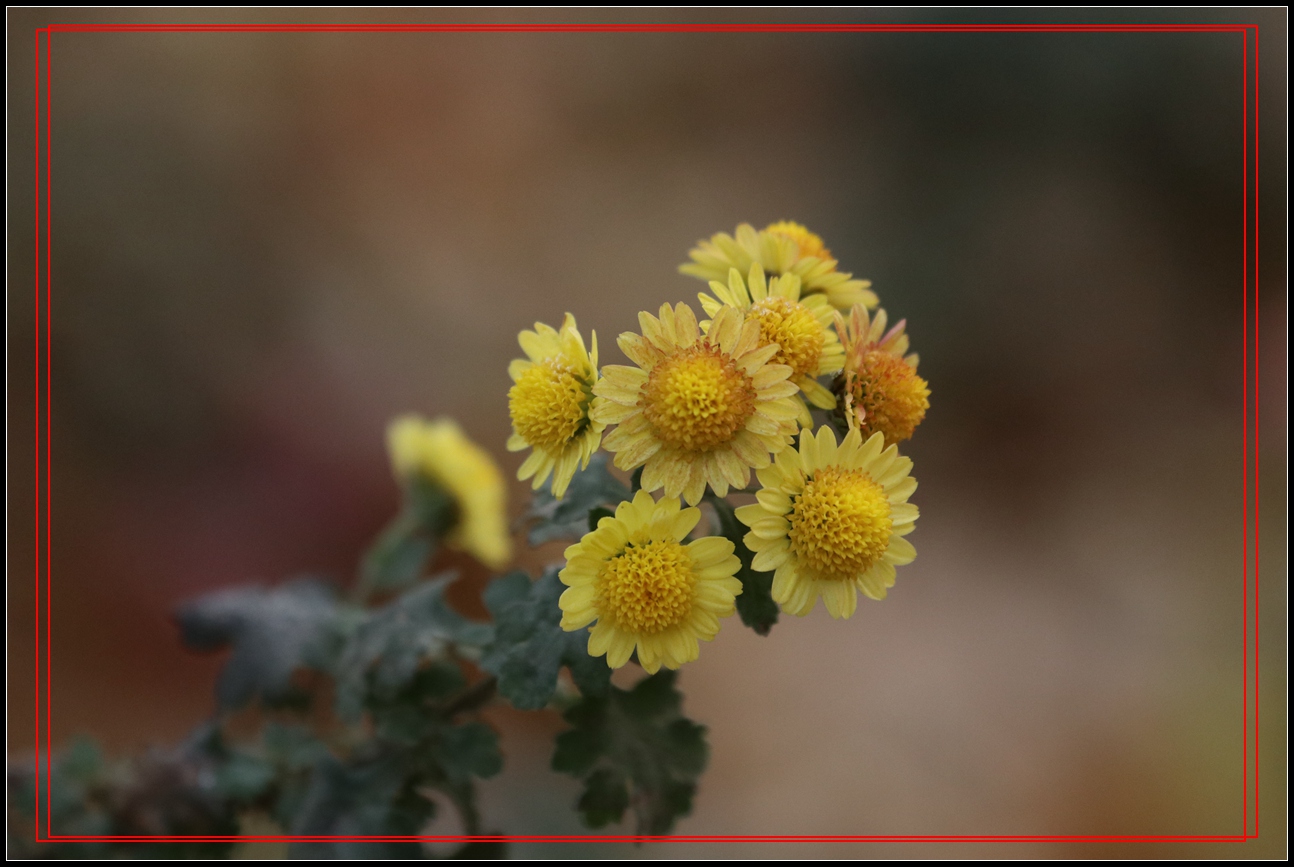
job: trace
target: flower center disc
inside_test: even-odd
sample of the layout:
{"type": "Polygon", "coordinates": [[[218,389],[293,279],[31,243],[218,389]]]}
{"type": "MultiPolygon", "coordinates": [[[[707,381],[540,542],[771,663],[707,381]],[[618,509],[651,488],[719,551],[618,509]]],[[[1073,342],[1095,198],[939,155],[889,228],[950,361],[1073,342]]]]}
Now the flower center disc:
{"type": "Polygon", "coordinates": [[[536,364],[524,372],[509,391],[509,406],[511,418],[517,433],[533,446],[541,448],[553,448],[566,444],[586,421],[586,409],[591,395],[584,382],[564,364],[552,360],[536,364]]]}
{"type": "Polygon", "coordinates": [[[639,403],[659,439],[670,446],[691,451],[703,451],[731,441],[754,412],[756,393],[750,377],[736,367],[732,359],[707,344],[697,344],[661,361],[653,368],[643,389],[639,403]]]}
{"type": "Polygon", "coordinates": [[[926,381],[919,376],[905,360],[880,350],[868,350],[857,374],[854,390],[855,405],[865,411],[862,423],[864,434],[880,431],[884,434],[886,445],[894,444],[908,439],[923,419],[929,406],[929,391],[926,381]]]}
{"type": "Polygon", "coordinates": [[[770,362],[791,366],[795,375],[816,376],[826,336],[824,328],[814,315],[802,305],[787,298],[778,296],[771,296],[752,304],[751,314],[760,324],[763,346],[773,342],[779,345],[779,351],[770,362]]]}
{"type": "Polygon", "coordinates": [[[605,563],[600,571],[597,583],[597,608],[621,629],[640,634],[656,634],[683,621],[691,611],[695,593],[696,581],[690,557],[682,545],[674,541],[652,541],[642,545],[630,545],[620,554],[605,563]]]}
{"type": "Polygon", "coordinates": [[[866,472],[832,467],[818,471],[806,483],[803,493],[796,498],[789,518],[791,526],[788,536],[796,554],[823,578],[846,580],[856,577],[878,562],[888,547],[892,529],[890,506],[882,488],[866,472]]]}

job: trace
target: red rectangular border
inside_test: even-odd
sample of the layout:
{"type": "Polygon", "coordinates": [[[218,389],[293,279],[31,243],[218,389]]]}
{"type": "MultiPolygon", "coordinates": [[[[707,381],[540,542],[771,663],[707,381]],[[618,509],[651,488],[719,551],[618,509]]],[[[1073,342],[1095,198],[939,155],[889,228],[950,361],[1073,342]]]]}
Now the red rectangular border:
{"type": "Polygon", "coordinates": [[[35,842],[446,842],[755,842],[1106,843],[1242,842],[1257,838],[1259,826],[1258,689],[1259,580],[1258,431],[1258,295],[1259,133],[1258,120],[1259,26],[1248,24],[993,24],[532,24],[371,24],[51,25],[35,30],[35,726],[35,842]],[[1243,481],[1242,548],[1242,834],[1232,835],[826,835],[573,835],[239,836],[170,836],[54,835],[51,825],[50,795],[52,602],[51,401],[52,229],[52,159],[51,82],[52,32],[399,32],[494,33],[517,32],[638,33],[671,32],[752,33],[902,33],[1193,32],[1242,34],[1243,137],[1242,342],[1243,481]],[[41,86],[41,34],[44,38],[45,162],[44,521],[45,611],[44,689],[46,832],[41,837],[41,540],[41,86]],[[1250,834],[1249,763],[1250,656],[1248,573],[1249,519],[1249,286],[1251,254],[1253,266],[1253,659],[1253,830],[1250,834]],[[1253,51],[1251,93],[1249,47],[1252,35],[1253,51]],[[1252,219],[1248,199],[1253,187],[1252,219]]]}

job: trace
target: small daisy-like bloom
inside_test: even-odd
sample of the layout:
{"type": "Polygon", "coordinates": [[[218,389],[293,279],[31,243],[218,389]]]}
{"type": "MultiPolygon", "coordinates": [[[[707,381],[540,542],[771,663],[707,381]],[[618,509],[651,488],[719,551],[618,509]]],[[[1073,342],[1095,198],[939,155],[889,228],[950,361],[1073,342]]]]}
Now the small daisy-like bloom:
{"type": "Polygon", "coordinates": [[[592,352],[587,350],[572,315],[568,313],[559,331],[537,322],[534,331],[521,331],[518,340],[529,359],[515,359],[509,366],[509,374],[515,383],[509,392],[509,409],[514,431],[506,445],[511,452],[531,447],[535,449],[518,470],[518,479],[535,478],[531,486],[536,490],[552,475],[552,495],[558,498],[563,496],[577,467],[587,468],[590,457],[598,448],[605,425],[589,418],[593,387],[598,378],[596,333],[592,338],[592,352]]]}
{"type": "Polygon", "coordinates": [[[641,487],[650,492],[664,487],[665,497],[683,496],[690,506],[700,501],[708,483],[718,496],[726,496],[730,486],[743,489],[750,481],[750,469],[769,466],[769,455],[785,448],[793,435],[798,408],[792,399],[799,387],[788,380],[792,368],[769,362],[778,350],[777,345],[760,345],[759,323],[745,320],[739,311],[729,307],[718,311],[704,336],[690,307],[681,302],[675,307],[661,306],[658,319],[645,312],[638,315],[643,334],[623,333],[617,343],[636,366],[606,365],[593,391],[598,396],[591,414],[597,422],[619,426],[605,438],[604,447],[616,454],[615,466],[627,471],[643,465],[641,487]]]}
{"type": "Polygon", "coordinates": [[[681,509],[678,498],[664,498],[658,503],[647,491],[639,490],[631,502],[621,502],[613,517],[602,517],[596,529],[565,551],[567,565],[558,575],[568,588],[559,599],[563,630],[572,631],[591,626],[587,652],[592,656],[606,655],[608,665],[614,669],[623,666],[636,648],[640,665],[649,673],[656,673],[662,665],[673,670],[699,656],[699,640],[712,640],[720,628],[720,619],[732,615],[743,584],[734,576],[740,567],[732,542],[721,537],[702,537],[684,545],[683,541],[702,517],[698,508],[681,509]]]}
{"type": "Polygon", "coordinates": [[[917,556],[914,547],[903,537],[914,529],[919,510],[907,501],[918,484],[910,475],[912,460],[898,455],[896,446],[883,447],[883,437],[878,432],[865,441],[852,429],[838,446],[834,432],[824,425],[815,437],[811,431],[802,431],[799,450],[788,449],[779,454],[774,465],[758,472],[763,489],[757,493],[758,503],[737,508],[736,517],[752,529],[743,540],[755,554],[751,568],[760,571],[775,571],[771,596],[788,613],[804,616],[812,610],[819,595],[832,618],[846,618],[855,613],[858,589],[872,599],[883,599],[895,580],[895,566],[909,563],[917,556]]]}
{"type": "MultiPolygon", "coordinates": [[[[747,318],[760,323],[760,345],[776,344],[779,348],[771,363],[788,365],[792,370],[791,379],[804,394],[797,397],[800,425],[813,426],[804,398],[821,409],[834,409],[838,403],[832,393],[817,382],[816,377],[840,371],[844,363],[844,350],[831,326],[835,312],[822,294],[801,296],[800,279],[792,273],[766,281],[762,267],[757,263],[751,266],[747,283],[736,269],[730,269],[727,284],[712,280],[710,287],[715,296],[699,293],[700,303],[707,314],[713,316],[724,306],[736,308],[747,318]]],[[[710,322],[701,322],[702,329],[708,329],[710,322]]]]}
{"type": "Polygon", "coordinates": [[[736,268],[740,274],[747,274],[753,264],[759,263],[767,274],[777,276],[793,274],[801,279],[803,296],[822,293],[834,308],[845,310],[858,303],[874,308],[879,302],[877,296],[869,289],[870,281],[853,279],[852,274],[837,271],[837,263],[818,236],[796,222],[780,221],[758,231],[745,222],[737,227],[735,235],[720,233],[700,242],[689,254],[692,262],[680,266],[680,272],[709,281],[726,281],[730,268],[736,268]]]}
{"type": "Polygon", "coordinates": [[[845,360],[843,371],[832,385],[841,398],[841,410],[851,429],[858,429],[864,437],[876,432],[883,433],[887,444],[892,445],[910,438],[929,408],[929,390],[927,382],[916,373],[919,357],[916,353],[904,355],[909,345],[904,319],[886,332],[886,312],[882,308],[870,320],[867,310],[860,305],[853,308],[848,324],[843,317],[836,313],[836,327],[844,346],[845,360]]]}
{"type": "Polygon", "coordinates": [[[395,473],[399,481],[419,477],[444,490],[454,499],[459,515],[445,539],[449,545],[466,551],[492,568],[502,568],[511,557],[511,542],[506,523],[506,489],[499,469],[488,453],[467,438],[454,420],[444,418],[429,422],[411,414],[394,420],[387,429],[388,447],[395,473]]]}

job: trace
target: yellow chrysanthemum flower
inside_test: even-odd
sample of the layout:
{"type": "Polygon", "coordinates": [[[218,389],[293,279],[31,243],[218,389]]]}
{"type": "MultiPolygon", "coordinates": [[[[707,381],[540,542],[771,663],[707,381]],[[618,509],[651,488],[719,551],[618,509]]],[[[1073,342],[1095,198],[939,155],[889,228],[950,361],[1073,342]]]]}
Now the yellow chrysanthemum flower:
{"type": "Polygon", "coordinates": [[[510,414],[514,431],[507,443],[509,451],[519,451],[529,447],[535,449],[518,470],[518,480],[534,477],[532,488],[537,489],[552,475],[552,495],[559,498],[563,496],[577,467],[587,468],[590,457],[598,448],[605,425],[589,418],[593,387],[598,378],[596,332],[592,337],[592,351],[587,350],[572,315],[567,313],[559,331],[537,322],[534,331],[521,331],[518,339],[529,360],[516,359],[509,365],[509,374],[515,383],[508,393],[510,414]]]}
{"type": "Polygon", "coordinates": [[[453,496],[459,515],[445,540],[449,545],[466,551],[492,568],[502,568],[511,558],[511,543],[506,520],[506,489],[499,469],[488,453],[467,438],[454,420],[444,418],[429,422],[412,414],[396,418],[387,429],[388,447],[395,474],[401,480],[420,476],[453,496]]]}
{"type": "Polygon", "coordinates": [[[858,589],[872,599],[883,599],[895,580],[895,566],[909,563],[917,556],[914,547],[903,537],[913,530],[919,509],[906,501],[918,485],[910,474],[912,459],[898,455],[896,446],[883,447],[883,436],[877,432],[864,443],[856,430],[851,430],[838,446],[834,432],[824,425],[815,437],[810,430],[801,431],[800,448],[783,450],[773,465],[757,473],[764,488],[757,493],[758,503],[738,508],[735,516],[752,529],[743,540],[755,554],[751,568],[760,571],[775,571],[771,596],[788,614],[808,615],[820,595],[832,618],[847,618],[856,611],[858,589]]]}
{"type": "Polygon", "coordinates": [[[750,469],[769,465],[769,455],[785,448],[794,432],[797,408],[792,399],[799,387],[788,380],[792,368],[769,362],[778,350],[776,345],[760,346],[758,322],[744,321],[741,312],[729,307],[717,312],[706,335],[702,335],[692,308],[680,302],[675,308],[663,304],[659,319],[644,312],[639,315],[643,336],[626,331],[617,344],[637,366],[607,365],[593,391],[598,396],[591,414],[596,421],[619,426],[605,438],[604,447],[616,453],[615,466],[628,471],[643,465],[641,486],[650,492],[662,488],[667,498],[682,495],[691,506],[700,501],[708,483],[718,496],[726,496],[730,485],[741,489],[750,482],[750,469]]]}
{"type": "Polygon", "coordinates": [[[910,438],[929,408],[929,390],[927,382],[916,373],[919,357],[916,353],[904,355],[909,346],[909,338],[905,332],[906,320],[902,320],[886,332],[887,317],[884,309],[878,310],[872,319],[864,306],[853,307],[849,322],[836,313],[836,327],[843,344],[845,359],[843,371],[832,385],[841,398],[841,410],[851,429],[858,429],[864,437],[880,431],[889,446],[910,438]]]}
{"type": "MultiPolygon", "coordinates": [[[[838,403],[832,393],[817,382],[816,377],[840,371],[844,363],[844,350],[831,326],[835,312],[822,293],[802,296],[800,279],[792,273],[766,281],[761,265],[751,265],[748,283],[736,269],[730,269],[726,286],[717,280],[709,283],[714,296],[699,293],[700,303],[707,314],[713,316],[725,305],[740,310],[744,316],[760,323],[761,345],[775,344],[779,347],[771,362],[791,366],[791,379],[804,394],[796,396],[801,426],[812,427],[812,419],[803,398],[822,409],[834,409],[838,403]]],[[[703,330],[708,330],[709,321],[701,323],[703,330]]]]}
{"type": "Polygon", "coordinates": [[[681,509],[678,498],[664,498],[657,503],[647,491],[639,490],[632,501],[619,504],[614,517],[602,517],[596,529],[565,550],[567,565],[558,575],[567,588],[559,599],[563,630],[572,631],[591,626],[587,651],[592,656],[606,655],[610,668],[622,667],[636,648],[640,665],[649,673],[656,673],[662,665],[673,670],[699,656],[699,640],[712,640],[720,628],[720,619],[732,615],[743,584],[734,576],[740,567],[732,542],[721,537],[702,537],[684,545],[683,541],[702,517],[698,508],[681,509]]]}
{"type": "Polygon", "coordinates": [[[861,303],[870,308],[880,303],[877,297],[869,288],[870,281],[853,279],[852,274],[838,271],[837,263],[818,236],[797,223],[781,221],[759,231],[744,223],[737,227],[735,236],[720,232],[707,240],[702,240],[688,253],[693,262],[680,266],[680,272],[705,280],[725,281],[730,268],[736,268],[740,274],[747,274],[753,264],[760,264],[767,274],[777,276],[793,274],[801,279],[803,295],[822,293],[834,308],[844,310],[861,303]]]}

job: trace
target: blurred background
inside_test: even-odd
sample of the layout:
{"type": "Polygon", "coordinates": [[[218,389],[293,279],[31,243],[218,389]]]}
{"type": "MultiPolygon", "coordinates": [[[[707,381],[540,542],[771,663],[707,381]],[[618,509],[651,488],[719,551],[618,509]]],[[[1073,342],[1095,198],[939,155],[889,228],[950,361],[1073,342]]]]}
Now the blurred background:
{"type": "MultiPolygon", "coordinates": [[[[218,659],[181,651],[169,614],[180,601],[220,587],[313,573],[349,581],[360,553],[398,505],[384,450],[384,425],[398,412],[453,416],[513,474],[524,456],[506,453],[508,368],[519,330],[573,312],[616,364],[615,336],[665,301],[692,300],[703,285],[676,272],[695,240],[747,221],[799,220],[822,235],[845,269],[870,280],[893,318],[905,317],[933,393],[930,415],[905,450],[916,460],[919,554],[884,603],[864,603],[851,621],[784,618],[766,639],[732,622],[681,676],[688,714],[709,727],[712,757],[692,814],[677,830],[687,834],[1236,834],[1241,826],[1242,70],[1239,34],[527,34],[57,33],[53,51],[53,407],[54,743],[88,732],[118,755],[177,740],[210,712],[218,659]]],[[[519,846],[514,854],[682,857],[1279,856],[1284,852],[1285,10],[1225,14],[1262,27],[1261,407],[1263,839],[1241,845],[519,846]]],[[[681,13],[357,12],[51,12],[10,11],[10,420],[9,751],[31,750],[32,534],[32,28],[52,22],[683,20],[681,13]]],[[[508,767],[484,787],[486,823],[513,834],[578,833],[575,782],[546,770],[556,717],[499,713],[508,767]]],[[[973,20],[919,11],[744,14],[741,20],[941,22],[973,20]]],[[[1210,20],[1217,12],[1155,10],[1137,21],[1210,20]]],[[[519,556],[534,568],[560,556],[560,544],[519,556]]],[[[512,514],[524,511],[529,486],[513,484],[512,514]]]]}

